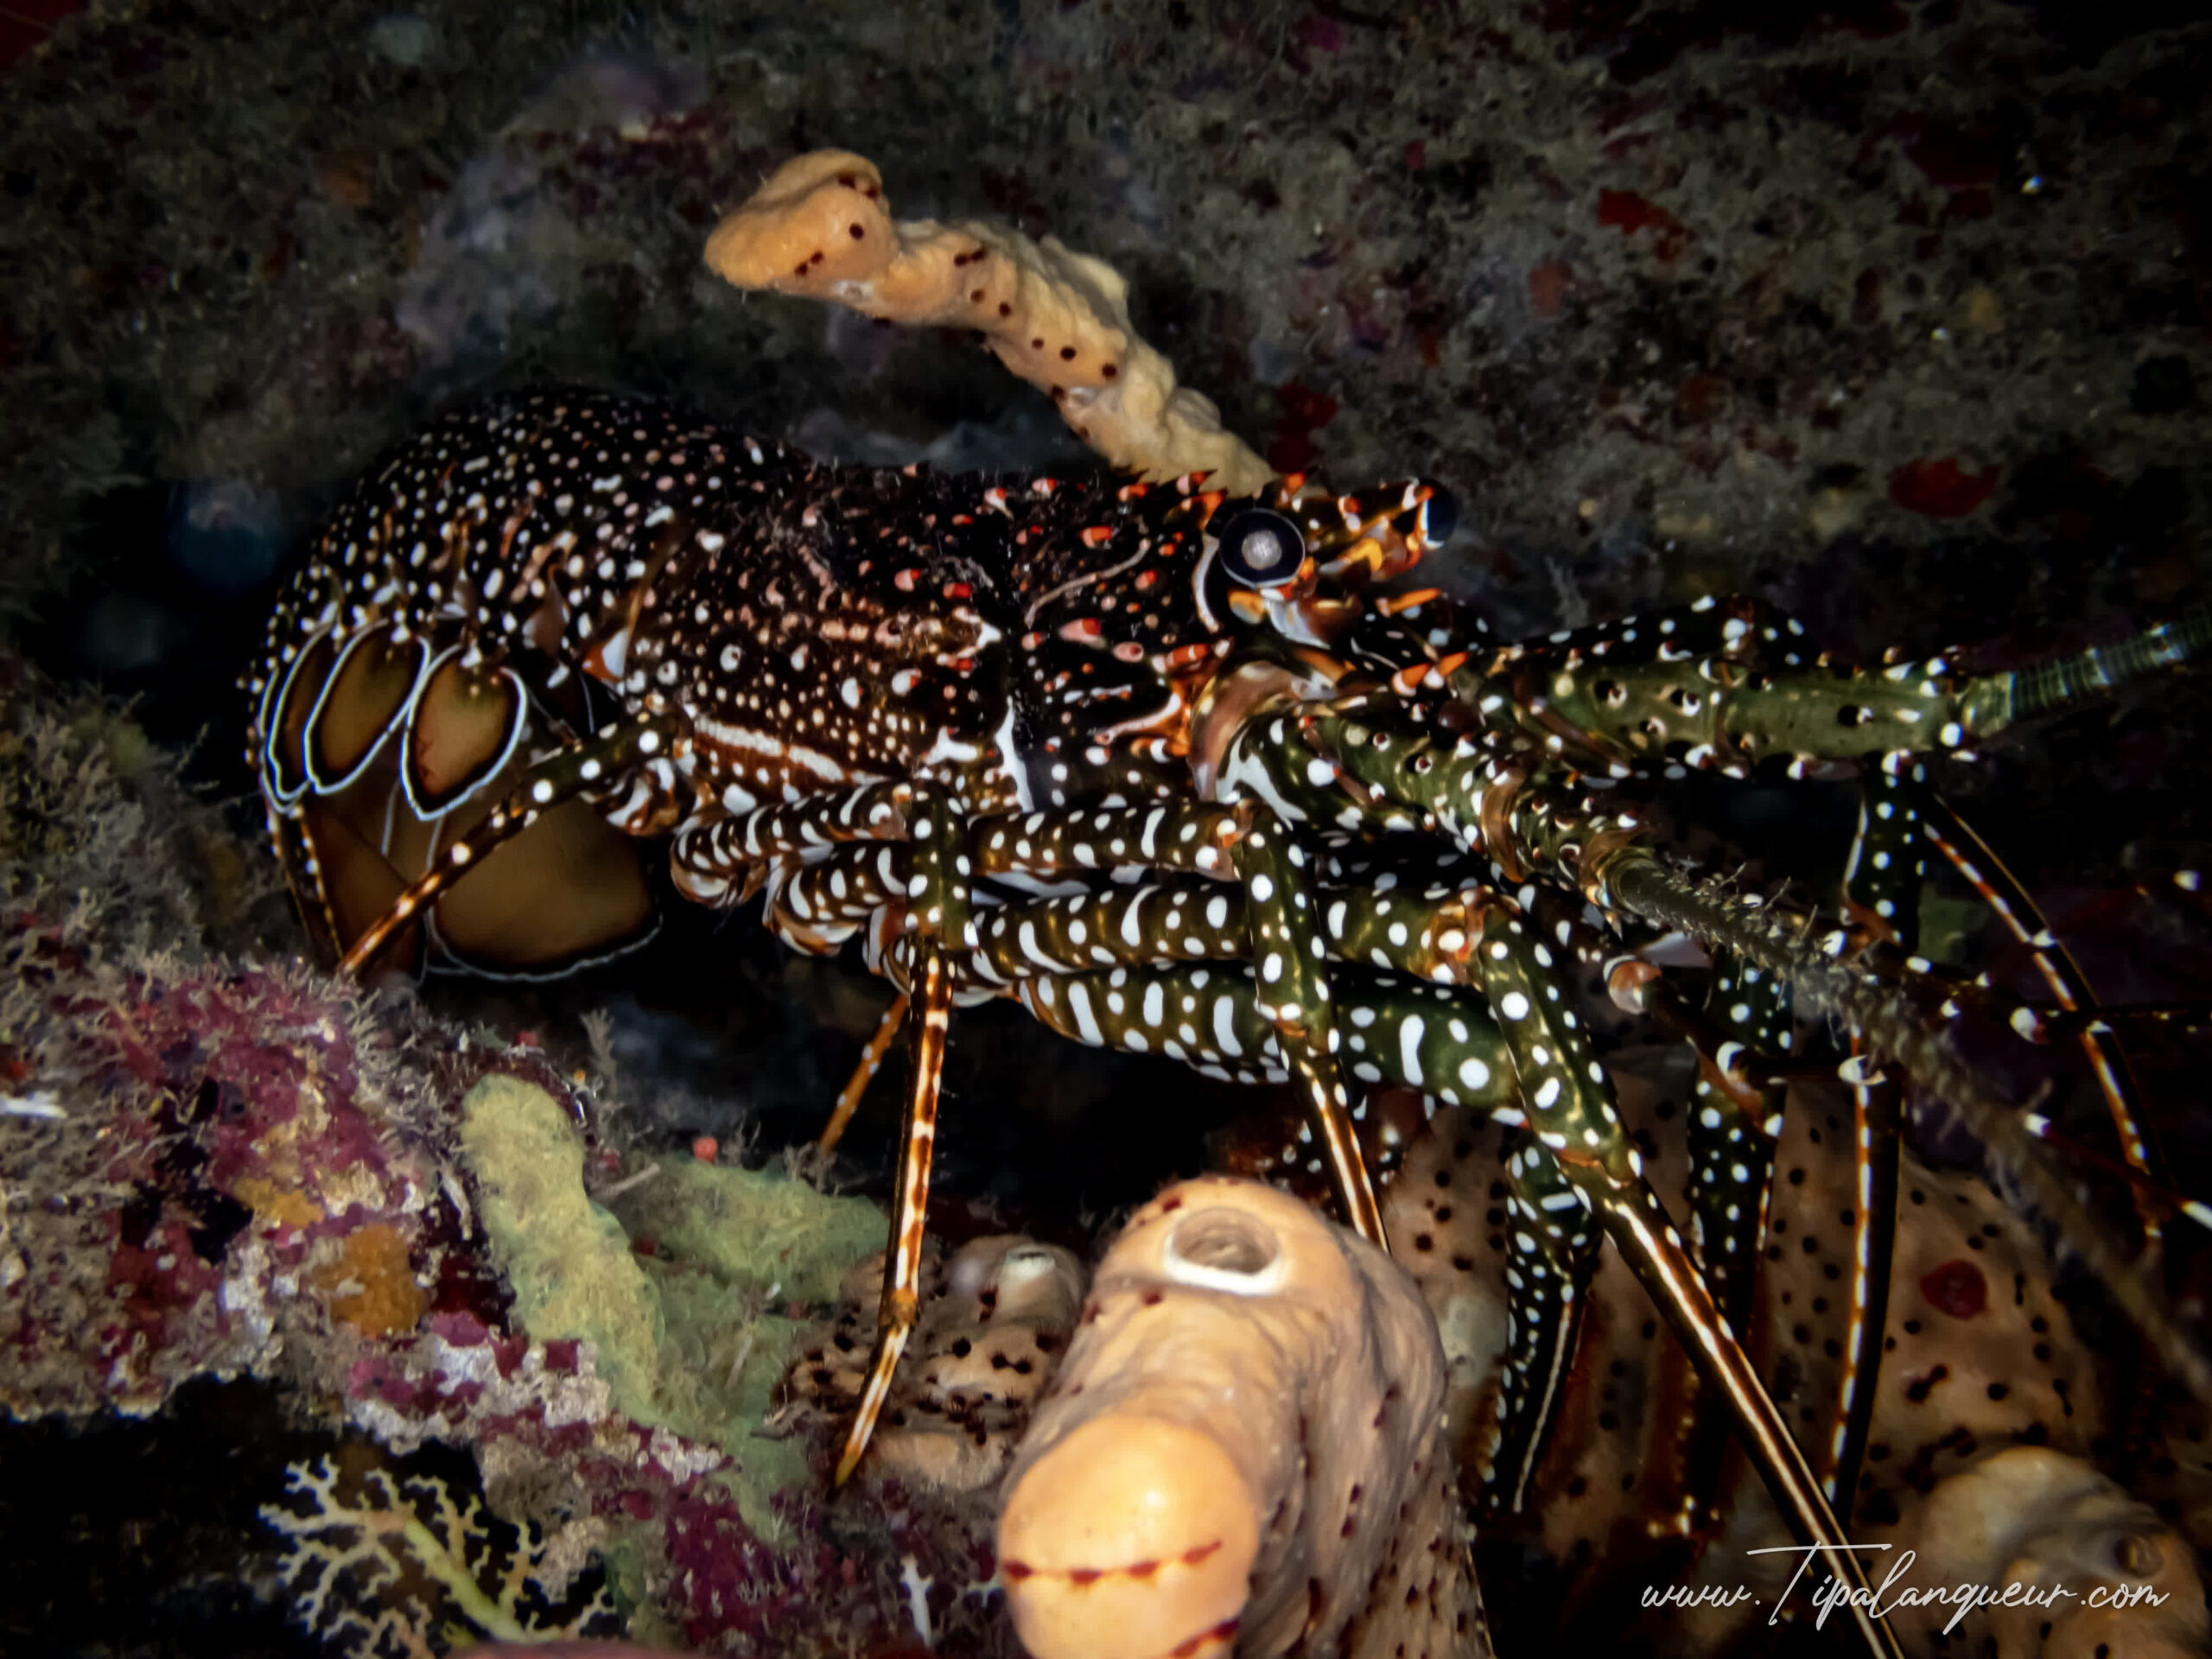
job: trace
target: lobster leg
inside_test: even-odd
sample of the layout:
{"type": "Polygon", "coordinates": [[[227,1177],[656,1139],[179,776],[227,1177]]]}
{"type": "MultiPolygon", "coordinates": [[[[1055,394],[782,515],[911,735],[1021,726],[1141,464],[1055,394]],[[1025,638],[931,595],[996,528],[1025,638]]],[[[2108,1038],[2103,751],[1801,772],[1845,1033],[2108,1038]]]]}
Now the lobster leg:
{"type": "Polygon", "coordinates": [[[1093,812],[1035,813],[1008,820],[979,823],[976,832],[977,874],[1040,875],[1134,866],[1227,876],[1232,868],[1225,847],[1238,833],[1236,809],[1186,803],[1163,803],[1142,807],[1121,807],[1093,812]]]}
{"type": "Polygon", "coordinates": [[[970,863],[966,822],[944,791],[912,785],[906,816],[912,856],[903,944],[909,950],[906,989],[915,1016],[887,1262],[879,1315],[877,1344],[855,1414],[839,1458],[834,1479],[840,1486],[851,1477],[864,1453],[917,1317],[930,1175],[954,978],[954,958],[969,935],[970,863]]]}
{"type": "Polygon", "coordinates": [[[1771,1077],[1754,1082],[1742,1077],[1733,1063],[1746,1048],[1763,1054],[1789,1045],[1788,997],[1784,982],[1724,952],[1717,963],[1707,1013],[1724,1037],[1711,1061],[1703,1061],[1694,1086],[1688,1135],[1692,1173],[1691,1219],[1700,1261],[1720,1310],[1734,1329],[1747,1330],[1759,1242],[1764,1232],[1783,1087],[1771,1077]]]}
{"type": "Polygon", "coordinates": [[[1510,1156],[1507,1168],[1515,1231],[1505,1277],[1511,1294],[1505,1377],[1499,1410],[1498,1439],[1484,1476],[1495,1504],[1515,1512],[1522,1507],[1570,1368],[1580,1328],[1581,1294],[1596,1269],[1599,1245],[1588,1198],[1571,1180],[1558,1159],[1540,1147],[1523,1145],[1510,1156]]]}
{"type": "MultiPolygon", "coordinates": [[[[1573,1193],[1548,1194],[1528,1211],[1555,1235],[1564,1255],[1577,1208],[1595,1211],[1616,1247],[1643,1282],[1708,1385],[1728,1402],[1749,1449],[1778,1505],[1806,1539],[1828,1554],[1827,1568],[1858,1593],[1851,1599],[1864,1637],[1875,1654],[1897,1652],[1889,1628],[1868,1611],[1872,1592],[1816,1478],[1708,1292],[1703,1276],[1649,1185],[1613,1104],[1608,1083],[1576,1015],[1564,1007],[1547,946],[1526,934],[1510,907],[1502,902],[1487,913],[1476,954],[1485,991],[1511,1050],[1531,1130],[1563,1173],[1573,1193]]],[[[1535,1251],[1521,1250],[1524,1268],[1535,1264],[1535,1251]]]]}
{"type": "Polygon", "coordinates": [[[2212,1401],[2212,1365],[2176,1313],[2161,1286],[2139,1270],[2130,1249],[2082,1198],[2008,1105],[1929,1031],[1911,1006],[1896,989],[1839,966],[1789,926],[1667,868],[1649,849],[1625,842],[1595,861],[1591,879],[1608,902],[1663,926],[1681,928],[1743,954],[1791,980],[1796,989],[1840,1018],[1884,1058],[1894,1058],[1957,1109],[1968,1128],[2052,1221],[2175,1377],[2200,1399],[2212,1401]]]}
{"type": "MultiPolygon", "coordinates": [[[[1642,1173],[1578,1017],[1564,1008],[1548,947],[1524,932],[1512,907],[1502,903],[1484,914],[1484,932],[1472,959],[1512,1050],[1531,1128],[1592,1210],[1677,1333],[1707,1384],[1726,1400],[1763,1477],[1803,1537],[1837,1554],[1830,1570],[1861,1592],[1866,1583],[1819,1484],[1707,1290],[1703,1277],[1642,1173]]],[[[1512,755],[1455,747],[1446,766],[1433,732],[1400,723],[1388,709],[1347,702],[1301,721],[1306,739],[1339,777],[1393,802],[1421,804],[1438,823],[1500,857],[1507,829],[1521,864],[1580,877],[1586,856],[1603,861],[1618,849],[1636,849],[1637,825],[1630,813],[1595,814],[1564,791],[1535,786],[1512,755]]],[[[1874,1652],[1895,1651],[1888,1630],[1865,1611],[1872,1594],[1855,1599],[1861,1629],[1874,1652]]],[[[1501,880],[1522,879],[1501,868],[1501,880]]]]}
{"type": "MultiPolygon", "coordinates": [[[[977,915],[980,949],[971,964],[980,977],[1005,984],[1043,972],[1082,972],[1100,967],[1154,965],[1163,960],[1243,961],[1249,933],[1243,893],[1211,882],[1161,882],[995,907],[977,915]]],[[[1328,954],[1340,961],[1364,963],[1424,980],[1449,983],[1462,977],[1471,931],[1465,894],[1445,886],[1415,893],[1331,886],[1313,897],[1328,954]]]]}
{"type": "MultiPolygon", "coordinates": [[[[1377,1245],[1385,1243],[1378,1206],[1352,1125],[1349,1093],[1338,1066],[1329,982],[1322,963],[1328,951],[1311,856],[1275,814],[1265,808],[1164,804],[1090,814],[1042,814],[977,831],[982,873],[1041,875],[1058,870],[1110,868],[1134,861],[1211,874],[1232,868],[1243,887],[1245,936],[1234,943],[1257,964],[1259,1007],[1274,1025],[1282,1052],[1306,1098],[1310,1120],[1321,1138],[1349,1225],[1377,1245]]],[[[1245,954],[1222,934],[1229,914],[1225,894],[1220,905],[1192,901],[1190,925],[1175,929],[1192,953],[1245,954]]],[[[1116,947],[1093,937],[1080,899],[1070,910],[1054,943],[1077,964],[1095,951],[1113,961],[1116,947]]],[[[1030,962],[1048,970],[1059,963],[1041,944],[1032,915],[1000,918],[992,930],[998,943],[1010,932],[1030,962]]],[[[1138,929],[1140,909],[1125,907],[1112,937],[1154,957],[1163,946],[1138,929]]]]}
{"type": "Polygon", "coordinates": [[[839,1096],[830,1119],[817,1142],[817,1150],[825,1154],[834,1152],[882,1061],[906,1018],[911,998],[903,991],[893,997],[854,1072],[839,1096]]]}
{"type": "MultiPolygon", "coordinates": [[[[1310,855],[1274,814],[1263,808],[1160,804],[1087,814],[1037,813],[1013,821],[980,820],[972,830],[979,874],[1033,876],[1131,865],[1236,874],[1243,887],[1243,935],[1229,935],[1230,897],[1162,889],[1011,906],[966,926],[965,979],[988,983],[1129,958],[1154,960],[1162,950],[1234,958],[1247,953],[1258,963],[1259,1005],[1275,1027],[1281,1052],[1300,1085],[1351,1225],[1377,1244],[1384,1243],[1379,1209],[1352,1125],[1349,1092],[1338,1065],[1329,982],[1322,963],[1329,950],[1310,855]]],[[[925,880],[918,863],[909,880],[910,894],[925,880]]],[[[1142,1048],[1147,1039],[1133,1026],[1129,1046],[1142,1048]]],[[[855,889],[849,916],[866,902],[855,889]]]]}
{"type": "MultiPolygon", "coordinates": [[[[879,783],[688,826],[677,836],[671,856],[680,884],[702,900],[734,905],[757,888],[753,876],[766,867],[813,856],[831,867],[817,887],[802,866],[779,889],[779,931],[798,927],[810,942],[823,945],[849,933],[860,916],[896,903],[901,931],[890,948],[888,966],[903,989],[899,1004],[911,1028],[910,1065],[876,1344],[855,1415],[841,1452],[834,1480],[847,1482],[863,1456],[918,1315],[922,1249],[947,1031],[961,962],[972,945],[971,889],[975,864],[970,821],[950,792],[932,784],[879,783]],[[906,844],[862,851],[839,843],[903,840],[906,844]],[[837,897],[834,878],[842,874],[853,892],[849,900],[837,897]],[[856,907],[852,917],[836,907],[847,902],[856,907]]],[[[887,1046],[896,1024],[887,1020],[870,1046],[887,1046]]]]}
{"type": "MultiPolygon", "coordinates": [[[[1737,1334],[1751,1330],[1756,1276],[1771,1200],[1775,1141],[1780,1132],[1784,1084],[1763,1058],[1791,1046],[1787,982],[1725,951],[1718,953],[1703,1031],[1713,1039],[1697,1044],[1700,1060],[1685,1135],[1690,1169],[1688,1198],[1697,1257],[1721,1316],[1737,1334]]],[[[1679,1524],[1690,1531],[1718,1523],[1722,1459],[1731,1421],[1708,1392],[1700,1389],[1675,1460],[1679,1524]]]]}
{"type": "MultiPolygon", "coordinates": [[[[2065,948],[2053,938],[2031,899],[1980,836],[1932,791],[1922,791],[1919,809],[1923,834],[1980,895],[2019,943],[2028,948],[2057,1006],[2069,1012],[2096,1009],[2096,998],[2082,971],[2065,948]]],[[[2152,1182],[2163,1184],[2169,1179],[2152,1138],[2133,1073],[2115,1033],[2090,1019],[2081,1027],[2078,1039],[2098,1078],[2129,1166],[2152,1182]]],[[[2163,1231],[2158,1208],[2137,1188],[2137,1208],[2147,1245],[2156,1249],[2163,1231]]]]}
{"type": "Polygon", "coordinates": [[[735,906],[757,889],[759,874],[779,857],[804,857],[846,842],[898,840],[904,833],[903,809],[912,795],[914,785],[874,782],[842,793],[816,796],[725,817],[689,822],[677,830],[671,851],[671,871],[681,890],[697,902],[714,906],[735,906]]]}
{"type": "MultiPolygon", "coordinates": [[[[1853,1510],[1871,1431],[1886,1330],[1900,1170],[1901,1089],[1896,1079],[1872,1067],[1863,1044],[1854,1039],[1853,1061],[1847,1068],[1853,1091],[1857,1185],[1852,1283],[1835,1428],[1830,1447],[1829,1494],[1847,1522],[1853,1510]]],[[[1916,765],[1909,781],[1902,764],[1868,770],[1862,781],[1861,815],[1844,879],[1845,910],[1885,936],[1901,951],[1916,948],[1923,863],[1916,765]]]]}
{"type": "Polygon", "coordinates": [[[1259,1008],[1274,1027],[1282,1052],[1306,1098],[1310,1121],[1319,1133],[1350,1224],[1362,1236],[1387,1249],[1388,1244],[1372,1184],[1351,1122],[1349,1094],[1336,1058],[1338,1043],[1328,979],[1322,964],[1327,948],[1313,896],[1312,858],[1273,811],[1253,807],[1249,826],[1232,850],[1246,895],[1252,960],[1256,965],[1259,1008]]]}
{"type": "MultiPolygon", "coordinates": [[[[1288,1076],[1275,1027],[1260,1009],[1254,978],[1246,969],[1197,967],[1125,969],[1026,978],[1014,989],[1024,1007],[1049,1028],[1088,1045],[1141,1052],[1163,1052],[1228,1081],[1281,1083],[1288,1076]]],[[[1339,1030],[1352,1074],[1364,1082],[1405,1082],[1437,1100],[1477,1111],[1513,1113],[1518,1099],[1510,1064],[1495,1021],[1460,990],[1380,981],[1355,986],[1341,998],[1339,1030]]]]}

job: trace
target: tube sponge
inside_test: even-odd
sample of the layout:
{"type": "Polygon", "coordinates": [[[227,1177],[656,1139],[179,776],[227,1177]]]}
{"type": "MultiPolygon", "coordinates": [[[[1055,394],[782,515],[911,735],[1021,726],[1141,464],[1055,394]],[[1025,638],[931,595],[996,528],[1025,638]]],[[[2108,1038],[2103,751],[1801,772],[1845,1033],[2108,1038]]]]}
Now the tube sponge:
{"type": "Polygon", "coordinates": [[[1287,1196],[1253,1182],[1212,1177],[1174,1186],[1139,1211],[1106,1256],[1060,1372],[1014,1459],[999,1526],[1000,1567],[1018,1634],[1035,1659],[1196,1659],[1231,1650],[1257,1657],[1302,1651],[1443,1656],[1480,1637],[1472,1579],[1439,1447],[1446,1368],[1434,1325],[1411,1281],[1386,1255],[1287,1196]]]}
{"type": "Polygon", "coordinates": [[[1233,496],[1253,493],[1274,474],[1262,459],[1223,427],[1213,403],[1178,383],[1172,365],[1136,335],[1128,311],[1126,281],[1105,262],[1070,250],[1050,236],[1039,244],[1009,228],[976,222],[893,221],[876,167],[856,154],[827,149],[799,156],[786,162],[712,232],[705,254],[709,267],[734,286],[836,302],[879,320],[976,329],[1007,368],[1049,394],[1076,435],[1110,462],[1159,481],[1199,471],[1233,496]]]}

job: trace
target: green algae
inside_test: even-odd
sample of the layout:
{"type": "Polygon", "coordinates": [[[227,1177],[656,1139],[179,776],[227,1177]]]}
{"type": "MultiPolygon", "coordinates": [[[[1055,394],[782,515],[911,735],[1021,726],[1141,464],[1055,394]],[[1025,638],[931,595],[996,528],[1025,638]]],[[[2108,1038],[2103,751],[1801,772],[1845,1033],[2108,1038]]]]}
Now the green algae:
{"type": "Polygon", "coordinates": [[[491,1076],[463,1101],[462,1149],[480,1186],[481,1216],[495,1255],[512,1286],[517,1317],[533,1341],[576,1338],[593,1344],[596,1374],[608,1383],[614,1408],[638,1421],[721,1448],[736,1467],[716,1477],[730,1489],[749,1528],[766,1538],[778,1530],[767,1498],[807,1477],[798,1444],[757,1437],[774,1388],[810,1325],[793,1313],[832,1303],[846,1271],[884,1243],[883,1214],[867,1201],[829,1197],[798,1181],[770,1173],[675,1160],[621,1200],[628,1225],[585,1192],[583,1143],[568,1112],[541,1089],[509,1076],[491,1076]]]}

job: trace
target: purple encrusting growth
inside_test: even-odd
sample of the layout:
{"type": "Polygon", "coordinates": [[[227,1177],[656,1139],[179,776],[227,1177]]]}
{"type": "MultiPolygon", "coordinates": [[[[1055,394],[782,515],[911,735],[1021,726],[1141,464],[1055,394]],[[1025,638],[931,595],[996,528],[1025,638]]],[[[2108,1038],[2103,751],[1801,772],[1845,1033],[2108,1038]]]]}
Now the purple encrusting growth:
{"type": "MultiPolygon", "coordinates": [[[[457,1154],[457,1106],[476,1082],[495,1072],[531,1084],[574,1117],[597,1116],[531,1038],[487,1041],[430,1018],[411,997],[365,995],[308,971],[206,958],[200,938],[228,946],[257,888],[228,898],[213,874],[194,904],[177,862],[205,838],[211,869],[239,868],[214,823],[171,789],[161,762],[138,766],[127,724],[88,708],[59,706],[32,676],[0,674],[0,842],[8,855],[0,948],[10,968],[0,1017],[0,1162],[10,1187],[0,1245],[0,1412],[19,1420],[159,1414],[194,1379],[255,1377],[287,1385],[305,1421],[344,1431],[335,1455],[347,1469],[411,1470],[405,1456],[435,1442],[476,1454],[494,1510],[569,1535],[569,1566],[617,1550],[652,1627],[699,1645],[757,1646],[801,1617],[830,1643],[887,1649],[907,1627],[900,1557],[942,1581],[941,1620],[961,1588],[988,1576],[983,1516],[890,1494],[879,1519],[830,1548],[817,1510],[766,1494],[774,1535],[760,1536],[743,1516],[728,1455],[709,1443],[625,1417],[582,1344],[533,1338],[513,1319],[502,1262],[485,1234],[475,1173],[457,1154]],[[72,903],[80,859],[134,841],[146,848],[97,912],[72,903]]],[[[602,1141],[588,1147],[590,1179],[613,1179],[621,1160],[602,1141]]],[[[230,1554],[264,1562],[277,1536],[249,1530],[230,1554]]],[[[671,1274],[697,1272],[680,1259],[655,1262],[671,1274]]]]}
{"type": "Polygon", "coordinates": [[[553,1475],[568,1517],[602,1547],[622,1540],[639,1575],[629,1584],[690,1643],[759,1643],[798,1618],[896,1643],[904,1617],[897,1561],[910,1554],[953,1592],[990,1575],[981,1516],[893,1495],[881,1526],[833,1551],[812,1509],[790,1511],[778,1542],[756,1536],[721,1474],[730,1460],[712,1446],[625,1419],[576,1341],[533,1342],[509,1321],[503,1286],[481,1232],[454,1207],[469,1179],[449,1159],[448,1112],[474,1072],[504,1071],[557,1092],[563,1086],[530,1046],[454,1056],[452,1040],[398,1007],[370,1006],[319,976],[219,969],[130,976],[95,995],[84,959],[52,927],[8,930],[82,1067],[62,1094],[64,1118],[0,1121],[13,1167],[70,1170],[106,1195],[90,1219],[48,1211],[12,1218],[26,1270],[0,1296],[6,1411],[16,1416],[155,1412],[190,1378],[251,1375],[289,1379],[341,1404],[344,1421],[395,1454],[435,1441],[473,1448],[494,1465],[553,1475]],[[424,1040],[442,1036],[448,1059],[425,1064],[424,1040]]]}
{"type": "Polygon", "coordinates": [[[512,1071],[556,1090],[563,1086],[530,1049],[434,1059],[451,1038],[300,971],[150,964],[120,973],[35,917],[15,918],[8,930],[30,1018],[16,1025],[10,1064],[63,1080],[52,1120],[7,1119],[12,1164],[79,1199],[20,1217],[13,1238],[26,1263],[0,1312],[10,1358],[3,1406],[15,1414],[159,1409],[179,1382],[200,1375],[272,1374],[307,1356],[328,1388],[369,1382],[384,1344],[413,1337],[418,1320],[502,1326],[504,1293],[471,1223],[437,1103],[486,1070],[512,1071]]]}

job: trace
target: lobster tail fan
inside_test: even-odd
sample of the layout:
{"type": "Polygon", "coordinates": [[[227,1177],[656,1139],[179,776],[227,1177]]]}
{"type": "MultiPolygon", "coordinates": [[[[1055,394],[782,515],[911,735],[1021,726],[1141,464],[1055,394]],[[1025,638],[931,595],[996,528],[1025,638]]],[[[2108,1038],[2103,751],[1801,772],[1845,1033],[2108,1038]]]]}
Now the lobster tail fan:
{"type": "MultiPolygon", "coordinates": [[[[632,842],[582,800],[570,800],[552,807],[530,826],[492,850],[480,865],[440,897],[432,913],[435,942],[443,962],[489,978],[553,978],[621,954],[645,942],[658,924],[654,899],[632,842]]],[[[474,827],[476,816],[464,808],[448,832],[454,838],[474,827]]]]}
{"type": "MultiPolygon", "coordinates": [[[[390,630],[366,630],[340,648],[317,639],[274,696],[264,751],[264,785],[289,879],[299,898],[319,959],[342,962],[387,920],[412,884],[456,854],[455,846],[527,781],[527,709],[521,682],[509,671],[466,666],[453,652],[432,664],[427,648],[390,630]]],[[[375,949],[379,957],[409,968],[448,966],[499,978],[550,979],[634,948],[654,931],[657,906],[632,841],[582,799],[554,802],[484,853],[419,913],[405,916],[375,949]]]]}
{"type": "Polygon", "coordinates": [[[2132,1250],[2082,1198],[2024,1123],[2023,1113],[2001,1097],[1927,1025],[1905,995],[1840,963],[1784,918],[1671,869],[1644,848],[1625,848],[1604,873],[1604,887],[1617,906],[1658,925],[1689,932],[1788,979],[1802,1007],[1833,1018],[1873,1051],[1952,1106],[1992,1161],[2054,1228],[2060,1240],[2094,1274],[2167,1371],[2199,1400],[2212,1403],[2212,1363],[2188,1333],[2164,1290],[2141,1270],[2132,1250]]]}
{"type": "Polygon", "coordinates": [[[2171,621],[2152,627],[2115,645],[2092,647],[2028,668],[1978,682],[1974,691],[1985,693],[2001,712],[1994,721],[1976,721],[1977,729],[1988,732],[2011,721],[2074,708],[2156,673],[2212,655],[2212,604],[2200,604],[2171,621]]]}
{"type": "MultiPolygon", "coordinates": [[[[279,817],[287,874],[299,894],[317,961],[327,969],[336,966],[353,941],[389,911],[405,885],[382,849],[362,833],[365,802],[374,791],[358,785],[336,799],[309,796],[297,813],[279,817]]],[[[410,971],[420,969],[425,944],[420,924],[411,923],[397,934],[388,959],[410,971]]]]}

